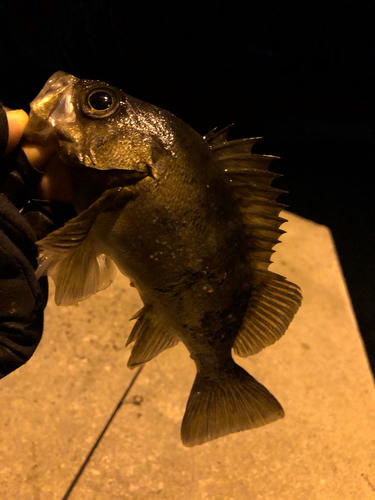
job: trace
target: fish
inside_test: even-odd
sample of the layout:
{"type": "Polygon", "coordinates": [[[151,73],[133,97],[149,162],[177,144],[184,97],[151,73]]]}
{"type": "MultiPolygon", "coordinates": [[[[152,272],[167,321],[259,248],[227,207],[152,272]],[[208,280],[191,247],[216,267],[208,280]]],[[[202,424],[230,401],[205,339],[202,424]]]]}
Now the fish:
{"type": "Polygon", "coordinates": [[[232,353],[244,357],[256,354],[282,337],[301,305],[302,295],[299,286],[268,269],[275,246],[284,232],[280,227],[285,220],[278,215],[284,206],[276,200],[283,191],[270,185],[279,174],[269,171],[269,165],[277,157],[251,153],[259,137],[227,140],[229,127],[213,129],[203,137],[173,114],[154,105],[146,103],[102,81],[81,79],[60,70],[50,78],[30,106],[30,119],[25,134],[26,140],[55,145],[59,158],[70,168],[73,204],[78,215],[37,243],[40,252],[38,276],[48,273],[56,284],[55,302],[59,305],[74,304],[109,286],[119,269],[137,290],[144,305],[131,319],[136,322],[125,345],[134,344],[127,364],[131,369],[144,364],[181,341],[188,349],[197,371],[182,421],[181,437],[184,447],[200,445],[226,435],[266,425],[283,417],[285,412],[277,399],[260,383],[234,361],[232,353]]]}

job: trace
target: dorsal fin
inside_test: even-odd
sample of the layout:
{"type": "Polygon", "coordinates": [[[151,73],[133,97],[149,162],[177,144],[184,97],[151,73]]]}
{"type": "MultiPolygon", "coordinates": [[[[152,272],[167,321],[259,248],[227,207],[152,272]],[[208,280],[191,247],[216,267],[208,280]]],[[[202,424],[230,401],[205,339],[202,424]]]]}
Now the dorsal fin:
{"type": "Polygon", "coordinates": [[[221,157],[227,153],[232,154],[239,152],[240,153],[251,153],[253,147],[255,143],[262,139],[261,137],[252,137],[250,138],[245,138],[234,140],[227,142],[216,143],[212,144],[212,149],[216,151],[221,157]]]}
{"type": "Polygon", "coordinates": [[[284,206],[276,201],[277,197],[285,191],[271,186],[273,179],[281,175],[268,170],[270,163],[279,157],[251,153],[252,147],[260,138],[256,137],[227,141],[228,127],[218,131],[215,129],[208,133],[205,138],[216,156],[220,167],[225,174],[233,190],[234,196],[240,208],[245,226],[247,250],[249,263],[255,272],[259,270],[267,270],[271,262],[270,258],[273,252],[273,246],[277,244],[279,236],[285,232],[280,229],[280,225],[286,220],[278,216],[284,206]]]}
{"type": "Polygon", "coordinates": [[[271,186],[272,180],[280,175],[268,170],[269,166],[277,157],[268,155],[252,154],[251,148],[259,138],[252,138],[227,141],[227,130],[209,133],[206,139],[215,155],[221,168],[229,182],[243,218],[248,261],[252,278],[253,290],[242,325],[233,345],[234,352],[241,356],[247,356],[258,352],[265,347],[272,344],[283,335],[301,304],[302,297],[300,288],[279,275],[268,271],[274,246],[279,243],[279,236],[285,232],[279,228],[286,220],[279,216],[280,211],[286,206],[276,201],[277,197],[286,191],[271,186]],[[221,144],[218,139],[224,139],[221,144]]]}
{"type": "Polygon", "coordinates": [[[135,341],[128,363],[128,367],[132,369],[139,365],[147,362],[155,357],[166,349],[173,347],[179,343],[178,337],[169,331],[152,312],[152,306],[145,306],[130,319],[137,319],[135,324],[127,341],[126,346],[135,341]]]}

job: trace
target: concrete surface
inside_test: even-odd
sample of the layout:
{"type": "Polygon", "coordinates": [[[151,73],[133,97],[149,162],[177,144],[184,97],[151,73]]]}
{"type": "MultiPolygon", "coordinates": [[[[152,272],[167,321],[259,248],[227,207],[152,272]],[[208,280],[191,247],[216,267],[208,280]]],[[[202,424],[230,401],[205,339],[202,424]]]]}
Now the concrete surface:
{"type": "MultiPolygon", "coordinates": [[[[181,420],[194,376],[194,367],[184,346],[180,345],[163,353],[145,367],[70,495],[68,500],[176,500],[316,500],[375,500],[375,393],[373,383],[329,230],[324,227],[287,213],[290,222],[282,227],[288,231],[277,249],[271,269],[284,275],[301,286],[304,294],[304,304],[287,333],[281,340],[256,356],[237,360],[279,399],[287,413],[285,419],[260,429],[228,436],[192,449],[182,447],[179,436],[181,420]]],[[[127,319],[142,306],[136,292],[121,275],[109,289],[76,306],[57,308],[51,299],[46,311],[44,338],[29,363],[0,382],[0,500],[61,500],[75,475],[134,375],[126,366],[130,350],[123,347],[132,325],[127,319]]]]}

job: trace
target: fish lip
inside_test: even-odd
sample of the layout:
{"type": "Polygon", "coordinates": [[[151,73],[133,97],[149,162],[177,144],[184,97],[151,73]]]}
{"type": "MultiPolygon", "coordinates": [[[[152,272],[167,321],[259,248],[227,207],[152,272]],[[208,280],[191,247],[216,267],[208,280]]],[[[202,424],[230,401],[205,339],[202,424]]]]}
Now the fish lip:
{"type": "Polygon", "coordinates": [[[64,149],[68,149],[64,145],[72,144],[75,140],[64,133],[63,133],[52,125],[49,120],[44,120],[31,110],[29,121],[23,133],[23,141],[27,143],[37,144],[42,146],[59,144],[64,149]]]}
{"type": "Polygon", "coordinates": [[[44,145],[48,143],[55,142],[54,134],[51,132],[54,132],[52,125],[47,121],[43,119],[37,114],[31,110],[29,117],[29,121],[24,131],[23,136],[24,141],[29,142],[36,143],[34,144],[44,145]]]}
{"type": "Polygon", "coordinates": [[[36,97],[33,101],[40,100],[46,96],[49,92],[53,91],[60,94],[72,83],[78,80],[78,78],[66,72],[60,70],[52,74],[52,75],[45,84],[36,97]]]}
{"type": "MultiPolygon", "coordinates": [[[[42,89],[30,104],[29,121],[24,131],[23,137],[26,142],[31,142],[37,144],[44,145],[50,143],[56,142],[55,134],[56,136],[56,131],[49,119],[61,99],[61,96],[79,79],[72,75],[63,71],[58,71],[51,76],[42,89]]],[[[71,142],[68,138],[64,137],[64,141],[71,142]]]]}
{"type": "Polygon", "coordinates": [[[30,109],[42,119],[48,120],[54,110],[59,103],[61,97],[66,91],[70,87],[79,79],[70,74],[62,71],[58,71],[51,76],[42,89],[30,104],[30,109]]]}

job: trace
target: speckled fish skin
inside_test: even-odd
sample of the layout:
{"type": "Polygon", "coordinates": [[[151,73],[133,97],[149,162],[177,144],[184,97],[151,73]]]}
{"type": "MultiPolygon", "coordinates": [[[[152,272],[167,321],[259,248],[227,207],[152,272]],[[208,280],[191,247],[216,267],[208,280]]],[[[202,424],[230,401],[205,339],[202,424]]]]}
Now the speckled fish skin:
{"type": "MultiPolygon", "coordinates": [[[[233,361],[231,351],[234,345],[240,355],[252,354],[272,343],[283,334],[300,304],[299,288],[270,274],[249,258],[249,229],[241,205],[224,168],[211,143],[174,115],[155,106],[142,102],[103,82],[79,79],[59,71],[51,78],[31,105],[30,121],[26,134],[29,140],[44,142],[55,141],[60,157],[71,166],[73,197],[78,217],[40,242],[45,267],[55,280],[62,304],[84,299],[112,282],[111,260],[132,281],[144,303],[144,307],[135,317],[137,321],[128,342],[135,342],[128,366],[134,367],[151,359],[180,340],[185,344],[197,368],[197,375],[187,407],[182,429],[182,440],[187,447],[203,443],[229,433],[260,426],[282,417],[284,411],[272,395],[233,361]],[[262,311],[267,319],[258,320],[258,340],[253,340],[245,324],[247,314],[259,315],[262,292],[265,297],[262,311]],[[97,259],[92,264],[88,256],[84,275],[77,270],[95,246],[97,259]],[[83,277],[93,273],[95,285],[85,284],[85,291],[81,291],[83,277]],[[283,293],[286,298],[286,313],[280,305],[283,293]],[[266,313],[267,308],[280,308],[279,312],[266,313]],[[278,321],[278,313],[288,318],[278,321]],[[267,335],[267,321],[272,327],[267,335]]],[[[260,202],[274,210],[275,201],[261,201],[268,196],[268,190],[260,202]]],[[[250,247],[258,242],[255,228],[250,247]]],[[[269,251],[261,241],[258,252],[269,251]]]]}

